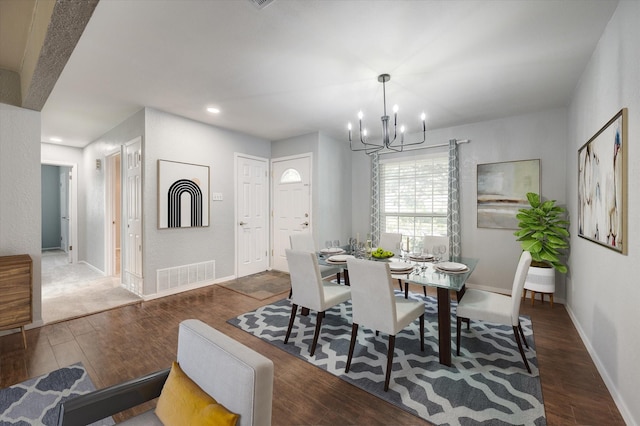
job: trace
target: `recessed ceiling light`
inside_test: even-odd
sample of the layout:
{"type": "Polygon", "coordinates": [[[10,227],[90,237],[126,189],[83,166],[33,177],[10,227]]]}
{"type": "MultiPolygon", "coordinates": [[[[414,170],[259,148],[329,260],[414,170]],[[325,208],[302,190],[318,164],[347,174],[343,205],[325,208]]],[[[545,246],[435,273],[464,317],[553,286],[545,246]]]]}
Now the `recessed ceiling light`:
{"type": "Polygon", "coordinates": [[[58,137],[51,137],[50,140],[52,142],[62,142],[62,139],[58,137]]]}
{"type": "Polygon", "coordinates": [[[208,107],[207,110],[210,113],[216,114],[220,113],[220,109],[213,107],[208,107]]]}

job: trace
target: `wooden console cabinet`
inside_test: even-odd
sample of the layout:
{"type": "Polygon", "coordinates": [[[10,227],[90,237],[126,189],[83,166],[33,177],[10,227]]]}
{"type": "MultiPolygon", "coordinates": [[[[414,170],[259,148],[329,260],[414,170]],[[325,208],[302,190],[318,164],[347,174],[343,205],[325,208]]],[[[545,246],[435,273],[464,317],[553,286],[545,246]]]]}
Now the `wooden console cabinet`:
{"type": "Polygon", "coordinates": [[[0,256],[0,330],[20,328],[22,332],[24,347],[27,347],[24,326],[32,322],[32,260],[29,255],[14,255],[12,256],[0,256]]]}

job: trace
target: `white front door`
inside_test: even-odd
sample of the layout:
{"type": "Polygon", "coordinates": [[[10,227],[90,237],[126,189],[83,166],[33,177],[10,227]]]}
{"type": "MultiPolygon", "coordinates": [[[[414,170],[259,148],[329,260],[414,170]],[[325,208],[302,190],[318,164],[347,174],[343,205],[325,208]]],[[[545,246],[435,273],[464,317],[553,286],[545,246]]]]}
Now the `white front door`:
{"type": "Polygon", "coordinates": [[[236,238],[237,277],[241,277],[268,270],[268,163],[267,159],[236,155],[236,238]]]}
{"type": "Polygon", "coordinates": [[[289,235],[298,232],[311,232],[312,221],[311,212],[311,153],[298,156],[272,160],[273,213],[273,232],[272,269],[288,272],[285,249],[290,248],[289,235]]]}
{"type": "Polygon", "coordinates": [[[125,145],[123,159],[125,171],[125,183],[122,187],[123,212],[126,221],[125,236],[122,246],[124,264],[122,278],[123,285],[130,291],[139,295],[143,294],[142,282],[143,278],[142,257],[142,165],[141,139],[140,136],[125,145]]]}

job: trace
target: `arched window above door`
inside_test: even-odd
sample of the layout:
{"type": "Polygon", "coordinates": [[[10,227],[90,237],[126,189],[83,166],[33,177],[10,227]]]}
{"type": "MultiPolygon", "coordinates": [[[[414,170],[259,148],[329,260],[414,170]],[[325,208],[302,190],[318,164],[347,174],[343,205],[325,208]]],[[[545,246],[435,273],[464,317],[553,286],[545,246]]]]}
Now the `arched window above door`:
{"type": "Polygon", "coordinates": [[[291,168],[285,170],[282,174],[280,178],[280,182],[281,184],[292,183],[298,183],[302,182],[301,176],[299,172],[295,169],[291,168]]]}

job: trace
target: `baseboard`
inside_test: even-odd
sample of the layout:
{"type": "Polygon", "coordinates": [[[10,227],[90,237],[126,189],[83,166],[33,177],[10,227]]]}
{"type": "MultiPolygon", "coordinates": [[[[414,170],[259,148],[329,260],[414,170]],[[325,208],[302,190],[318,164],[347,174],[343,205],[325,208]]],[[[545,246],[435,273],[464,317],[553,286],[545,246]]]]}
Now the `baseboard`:
{"type": "Polygon", "coordinates": [[[571,309],[569,305],[565,305],[567,311],[580,337],[592,359],[597,369],[612,397],[626,424],[631,425],[636,425],[638,424],[632,416],[628,408],[621,397],[613,381],[598,356],[577,319],[574,313],[571,309]]]}
{"type": "Polygon", "coordinates": [[[106,276],[106,273],[93,265],[83,260],[77,262],[80,263],[87,265],[90,269],[91,269],[100,274],[104,276],[106,276]]]}
{"type": "Polygon", "coordinates": [[[173,288],[157,293],[150,295],[142,295],[143,301],[148,301],[160,298],[178,294],[184,292],[222,283],[236,278],[235,274],[230,276],[221,278],[215,280],[211,282],[204,282],[185,285],[173,288]]]}

